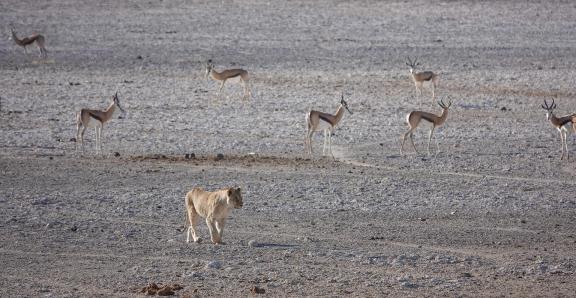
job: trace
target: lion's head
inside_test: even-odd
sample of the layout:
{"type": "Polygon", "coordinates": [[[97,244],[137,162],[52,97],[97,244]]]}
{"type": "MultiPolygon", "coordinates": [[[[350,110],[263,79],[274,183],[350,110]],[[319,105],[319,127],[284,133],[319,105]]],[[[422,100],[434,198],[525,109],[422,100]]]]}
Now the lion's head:
{"type": "Polygon", "coordinates": [[[228,195],[228,204],[232,206],[237,209],[242,208],[243,204],[241,193],[241,188],[229,188],[227,193],[228,195]]]}

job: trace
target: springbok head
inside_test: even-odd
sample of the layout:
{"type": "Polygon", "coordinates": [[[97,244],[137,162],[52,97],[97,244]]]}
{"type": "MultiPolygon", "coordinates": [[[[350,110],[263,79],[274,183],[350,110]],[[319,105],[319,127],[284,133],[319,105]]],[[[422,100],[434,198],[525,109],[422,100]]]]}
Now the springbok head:
{"type": "Polygon", "coordinates": [[[10,35],[8,39],[11,40],[13,40],[17,33],[12,25],[10,25],[10,35]]]}
{"type": "MultiPolygon", "coordinates": [[[[112,98],[113,104],[117,106],[122,113],[122,115],[126,115],[126,112],[121,105],[120,102],[118,95],[118,91],[116,91],[112,98]]],[[[122,116],[119,117],[122,118],[122,116]]]]}
{"type": "Polygon", "coordinates": [[[438,102],[438,105],[444,110],[448,110],[450,107],[452,103],[452,102],[451,98],[448,103],[449,104],[445,104],[442,99],[438,102]]]}
{"type": "Polygon", "coordinates": [[[205,67],[205,77],[207,80],[213,68],[213,64],[211,59],[210,59],[206,62],[205,67]]]}
{"type": "Polygon", "coordinates": [[[552,97],[552,101],[551,105],[548,105],[547,101],[545,99],[543,105],[541,105],[542,108],[547,111],[547,119],[550,120],[553,114],[553,110],[557,107],[555,103],[553,98],[552,97]]]}
{"type": "Polygon", "coordinates": [[[344,99],[344,95],[342,92],[340,104],[352,115],[353,114],[348,107],[348,105],[346,101],[344,99]]]}
{"type": "Polygon", "coordinates": [[[412,61],[409,56],[408,58],[407,56],[406,61],[406,65],[410,67],[410,72],[412,73],[418,65],[420,65],[421,64],[417,62],[417,57],[412,61]]]}

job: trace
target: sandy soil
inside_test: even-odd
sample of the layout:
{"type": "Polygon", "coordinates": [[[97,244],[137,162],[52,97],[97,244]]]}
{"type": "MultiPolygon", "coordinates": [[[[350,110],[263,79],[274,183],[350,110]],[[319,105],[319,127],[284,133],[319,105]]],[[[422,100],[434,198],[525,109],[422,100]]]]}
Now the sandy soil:
{"type": "MultiPolygon", "coordinates": [[[[183,285],[178,296],[250,296],[255,286],[270,296],[518,296],[572,296],[576,291],[576,170],[575,161],[559,161],[560,139],[540,108],[543,99],[555,98],[559,115],[576,110],[574,86],[576,52],[575,27],[576,5],[566,1],[123,1],[0,1],[0,16],[6,37],[11,23],[22,36],[37,30],[46,36],[49,61],[39,61],[32,46],[28,55],[7,38],[0,39],[1,96],[0,129],[0,297],[143,296],[137,291],[150,283],[183,285]],[[244,208],[233,212],[224,233],[225,245],[185,244],[183,197],[194,185],[214,189],[233,185],[244,188],[244,208]],[[441,112],[431,101],[429,88],[417,97],[404,62],[405,56],[419,56],[424,68],[440,72],[439,99],[454,99],[446,126],[436,132],[441,152],[429,156],[424,153],[428,126],[422,126],[415,135],[420,154],[399,155],[399,136],[405,131],[404,116],[413,109],[441,112]],[[320,156],[322,139],[319,133],[314,139],[315,159],[303,156],[304,114],[311,108],[334,112],[343,89],[353,115],[346,114],[333,139],[335,159],[320,156]],[[117,89],[128,117],[111,121],[104,129],[104,156],[96,154],[93,130],[86,132],[86,153],[75,152],[75,113],[83,107],[102,108],[117,89]],[[217,83],[204,80],[202,66],[207,59],[213,59],[217,69],[243,67],[251,73],[254,99],[243,103],[240,84],[227,84],[222,99],[216,99],[217,83]],[[221,152],[223,160],[213,158],[221,152]]],[[[206,238],[208,229],[202,224],[199,232],[206,238]]]]}

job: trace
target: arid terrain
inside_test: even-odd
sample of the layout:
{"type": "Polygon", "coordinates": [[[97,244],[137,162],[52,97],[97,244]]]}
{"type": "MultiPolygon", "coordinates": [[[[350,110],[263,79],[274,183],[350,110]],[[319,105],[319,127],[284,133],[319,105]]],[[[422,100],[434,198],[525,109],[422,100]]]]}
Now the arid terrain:
{"type": "Polygon", "coordinates": [[[401,297],[443,296],[466,297],[573,297],[576,290],[576,142],[570,134],[567,147],[575,156],[560,161],[560,138],[541,107],[544,99],[555,99],[557,116],[576,111],[576,5],[569,1],[256,1],[172,1],[4,0],[0,2],[0,72],[0,297],[142,297],[141,289],[150,284],[183,286],[173,294],[182,297],[302,296],[401,297]],[[232,212],[224,232],[224,245],[211,245],[205,223],[200,223],[201,244],[185,243],[184,195],[195,185],[211,190],[235,185],[243,189],[244,207],[232,212]],[[407,142],[404,157],[400,153],[400,137],[406,130],[405,115],[414,109],[440,113],[426,84],[421,97],[416,92],[404,59],[418,56],[422,68],[439,73],[438,99],[453,102],[445,125],[435,130],[440,152],[425,153],[430,125],[422,123],[415,135],[418,156],[407,142]],[[353,114],[346,112],[332,139],[334,156],[322,156],[322,132],[314,136],[314,158],[304,155],[305,115],[311,108],[332,113],[337,109],[342,91],[353,114]],[[102,155],[97,153],[93,128],[86,131],[85,152],[75,150],[76,114],[81,108],[105,109],[116,90],[127,114],[104,125],[102,155]],[[250,72],[253,98],[243,102],[241,84],[229,81],[218,99],[218,83],[204,77],[204,63],[211,58],[217,70],[242,67],[250,72]],[[37,32],[45,35],[48,60],[39,60],[36,46],[28,46],[28,55],[9,38],[11,24],[21,37],[37,32]]]}

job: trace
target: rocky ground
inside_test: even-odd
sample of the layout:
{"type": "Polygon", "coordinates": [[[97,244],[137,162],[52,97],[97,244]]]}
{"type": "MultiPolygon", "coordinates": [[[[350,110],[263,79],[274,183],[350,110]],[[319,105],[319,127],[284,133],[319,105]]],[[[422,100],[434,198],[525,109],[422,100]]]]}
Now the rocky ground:
{"type": "MultiPolygon", "coordinates": [[[[0,2],[0,14],[6,38],[0,40],[0,172],[0,296],[84,297],[89,296],[142,296],[152,289],[172,289],[177,296],[472,296],[573,296],[576,270],[576,168],[574,160],[560,161],[560,139],[540,107],[543,99],[556,99],[558,116],[576,110],[574,86],[576,42],[573,38],[576,5],[559,1],[202,1],[7,1],[0,2]],[[244,207],[231,213],[224,235],[225,245],[187,244],[184,232],[184,194],[197,185],[211,190],[234,185],[243,187],[244,207]],[[405,156],[400,155],[400,135],[406,130],[405,115],[413,109],[440,112],[426,87],[423,96],[416,95],[404,58],[418,56],[424,67],[440,73],[439,99],[453,101],[445,127],[436,130],[441,152],[426,155],[427,126],[422,124],[415,136],[419,156],[407,145],[405,156]],[[342,90],[353,114],[346,113],[333,138],[334,159],[321,156],[322,137],[314,137],[314,159],[303,154],[304,118],[309,108],[335,112],[342,90]],[[123,119],[114,118],[104,129],[104,155],[96,153],[93,130],[87,131],[85,152],[75,151],[75,113],[84,107],[104,108],[116,90],[127,113],[123,119]],[[254,97],[249,101],[241,101],[241,85],[227,82],[223,97],[217,99],[218,84],[204,79],[203,63],[211,58],[218,69],[241,67],[250,71],[254,97]],[[33,46],[27,55],[7,38],[11,23],[22,36],[37,30],[46,36],[49,60],[40,61],[33,46]]],[[[202,224],[199,232],[207,241],[208,229],[202,224]]],[[[575,148],[572,136],[567,147],[575,148]]]]}

